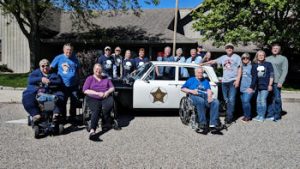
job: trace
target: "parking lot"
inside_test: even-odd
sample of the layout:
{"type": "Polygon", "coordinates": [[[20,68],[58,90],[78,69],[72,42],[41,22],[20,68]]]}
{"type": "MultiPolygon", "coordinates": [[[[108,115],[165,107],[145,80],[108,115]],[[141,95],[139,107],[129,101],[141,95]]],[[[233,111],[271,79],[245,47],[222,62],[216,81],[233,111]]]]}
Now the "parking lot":
{"type": "Polygon", "coordinates": [[[169,112],[153,113],[149,112],[144,115],[140,115],[141,112],[133,114],[125,114],[121,115],[120,120],[123,127],[121,131],[117,131],[111,130],[105,133],[100,133],[100,140],[95,142],[88,140],[88,134],[82,126],[75,127],[66,125],[66,130],[64,135],[43,138],[38,140],[33,138],[33,132],[31,128],[24,124],[25,120],[18,120],[26,118],[26,114],[21,104],[17,103],[0,103],[0,168],[101,168],[273,168],[300,168],[300,116],[299,111],[300,107],[299,103],[295,102],[290,103],[284,102],[284,109],[287,113],[280,122],[266,122],[260,123],[256,122],[252,122],[245,124],[238,119],[236,123],[229,127],[228,131],[223,131],[223,135],[210,135],[204,136],[192,131],[190,127],[182,125],[176,113],[173,114],[169,112]]]}

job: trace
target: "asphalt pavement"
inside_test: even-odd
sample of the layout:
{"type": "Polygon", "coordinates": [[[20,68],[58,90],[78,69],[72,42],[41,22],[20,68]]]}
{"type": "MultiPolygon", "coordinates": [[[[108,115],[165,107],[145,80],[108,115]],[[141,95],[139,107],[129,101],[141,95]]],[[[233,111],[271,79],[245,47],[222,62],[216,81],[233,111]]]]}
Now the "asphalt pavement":
{"type": "MultiPolygon", "coordinates": [[[[287,113],[280,122],[272,122],[266,121],[262,123],[252,121],[245,125],[240,119],[226,130],[222,131],[222,135],[215,135],[209,134],[205,136],[195,132],[188,126],[182,125],[179,118],[176,113],[163,112],[144,115],[140,112],[129,114],[124,114],[120,116],[120,122],[123,127],[121,131],[117,131],[111,130],[105,133],[99,132],[100,139],[97,141],[92,141],[88,140],[88,134],[83,126],[76,126],[65,125],[65,134],[58,136],[50,136],[40,139],[34,139],[32,129],[26,125],[22,119],[26,119],[26,113],[23,107],[20,103],[21,90],[0,90],[0,168],[6,169],[27,168],[42,168],[46,169],[59,168],[143,168],[228,168],[246,168],[262,168],[279,169],[283,168],[300,169],[300,105],[296,97],[293,101],[284,99],[283,108],[287,113]]],[[[288,93],[289,96],[294,96],[295,92],[288,93]]]]}

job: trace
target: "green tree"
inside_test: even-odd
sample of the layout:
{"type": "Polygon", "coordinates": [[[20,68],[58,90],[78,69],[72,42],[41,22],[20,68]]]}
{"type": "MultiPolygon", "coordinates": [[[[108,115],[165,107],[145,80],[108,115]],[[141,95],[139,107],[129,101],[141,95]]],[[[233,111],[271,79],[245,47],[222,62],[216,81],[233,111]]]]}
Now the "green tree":
{"type": "MultiPolygon", "coordinates": [[[[8,15],[13,16],[16,20],[22,32],[28,40],[30,51],[30,57],[31,69],[34,69],[38,64],[40,54],[41,38],[41,21],[49,15],[57,10],[66,10],[70,12],[72,21],[76,25],[78,29],[83,25],[88,26],[93,24],[90,22],[91,18],[98,16],[100,14],[93,11],[103,11],[107,10],[114,11],[122,11],[133,10],[137,14],[142,13],[141,7],[138,0],[0,0],[0,8],[4,15],[8,15]]],[[[156,5],[159,3],[159,0],[144,0],[145,3],[150,4],[152,3],[156,5]]]]}
{"type": "Polygon", "coordinates": [[[215,0],[205,0],[193,13],[193,18],[195,22],[192,27],[196,30],[205,32],[202,41],[209,40],[213,40],[216,46],[224,45],[224,43],[231,42],[236,44],[240,43],[245,44],[252,42],[261,47],[268,45],[274,42],[280,43],[285,51],[291,51],[299,53],[300,51],[300,18],[300,1],[298,0],[221,0],[223,1],[215,0]]]}

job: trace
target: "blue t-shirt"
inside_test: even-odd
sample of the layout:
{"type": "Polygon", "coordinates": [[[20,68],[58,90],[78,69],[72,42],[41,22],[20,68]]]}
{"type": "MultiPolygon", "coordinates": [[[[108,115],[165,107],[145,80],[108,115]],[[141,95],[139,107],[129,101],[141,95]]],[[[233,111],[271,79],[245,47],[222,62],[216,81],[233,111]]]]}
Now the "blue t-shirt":
{"type": "Polygon", "coordinates": [[[69,87],[78,85],[77,73],[77,69],[80,68],[79,60],[78,59],[75,55],[73,55],[69,58],[63,54],[59,54],[61,55],[56,56],[52,62],[50,66],[54,68],[58,68],[58,73],[61,77],[65,86],[69,87]]]}
{"type": "Polygon", "coordinates": [[[145,57],[142,59],[141,59],[138,57],[134,59],[136,66],[135,64],[136,68],[138,68],[148,62],[149,62],[149,59],[145,57]]]}
{"type": "Polygon", "coordinates": [[[238,74],[238,68],[240,67],[241,63],[241,59],[239,55],[235,54],[234,53],[231,57],[224,55],[215,60],[217,61],[217,63],[222,65],[223,69],[223,73],[222,82],[227,83],[227,82],[231,82],[235,80],[238,74]]]}
{"type": "Polygon", "coordinates": [[[108,57],[104,55],[103,55],[99,57],[98,62],[98,63],[102,65],[104,75],[105,73],[107,77],[108,75],[108,77],[113,78],[113,66],[115,62],[114,61],[113,57],[111,56],[108,57]]]}
{"type": "Polygon", "coordinates": [[[245,93],[247,89],[248,88],[250,87],[252,79],[251,68],[252,70],[252,65],[253,64],[249,63],[246,65],[243,64],[242,67],[242,75],[240,87],[240,92],[241,92],[245,93]]]}
{"type": "Polygon", "coordinates": [[[211,89],[208,80],[207,80],[203,78],[199,80],[195,77],[190,77],[192,78],[189,78],[181,88],[187,88],[191,90],[193,90],[197,89],[198,91],[199,96],[205,98],[207,98],[207,90],[210,89],[211,89]]]}
{"type": "Polygon", "coordinates": [[[135,63],[133,59],[124,59],[122,63],[123,69],[123,77],[125,77],[133,71],[135,70],[135,63]]]}
{"type": "Polygon", "coordinates": [[[202,59],[200,56],[197,56],[193,58],[191,57],[189,57],[186,61],[186,63],[191,63],[200,64],[202,59]]]}

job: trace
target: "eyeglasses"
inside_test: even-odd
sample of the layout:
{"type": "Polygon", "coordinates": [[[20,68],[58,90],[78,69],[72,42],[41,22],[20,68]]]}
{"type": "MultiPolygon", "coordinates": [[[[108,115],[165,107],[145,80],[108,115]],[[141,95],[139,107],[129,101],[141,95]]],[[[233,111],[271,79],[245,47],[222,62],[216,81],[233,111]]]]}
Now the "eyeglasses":
{"type": "Polygon", "coordinates": [[[41,65],[42,68],[49,67],[49,65],[41,65]]]}
{"type": "Polygon", "coordinates": [[[249,58],[248,57],[244,57],[244,58],[241,59],[243,60],[247,60],[245,59],[249,60],[249,58]]]}

